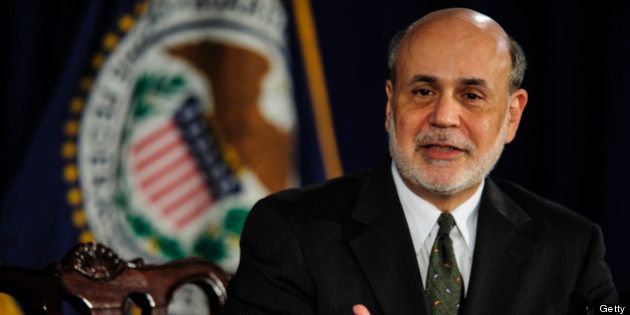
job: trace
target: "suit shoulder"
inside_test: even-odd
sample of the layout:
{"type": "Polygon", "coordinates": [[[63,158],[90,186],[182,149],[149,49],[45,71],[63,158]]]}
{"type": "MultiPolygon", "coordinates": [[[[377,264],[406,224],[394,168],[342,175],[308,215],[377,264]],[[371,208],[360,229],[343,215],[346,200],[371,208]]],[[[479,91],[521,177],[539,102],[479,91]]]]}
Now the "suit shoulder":
{"type": "Polygon", "coordinates": [[[592,230],[594,225],[592,221],[580,214],[560,204],[545,198],[519,185],[509,181],[500,179],[493,179],[497,186],[524,210],[532,219],[546,221],[550,223],[557,223],[566,226],[570,225],[583,229],[592,230]]]}
{"type": "Polygon", "coordinates": [[[339,177],[320,183],[297,188],[288,189],[268,196],[281,202],[290,203],[317,202],[321,202],[328,199],[356,194],[363,181],[364,178],[368,172],[364,171],[351,174],[339,177]]]}
{"type": "Polygon", "coordinates": [[[343,176],[321,183],[298,188],[289,189],[272,194],[262,199],[256,204],[252,210],[253,215],[258,212],[274,211],[286,218],[291,218],[291,220],[312,218],[333,217],[346,215],[353,207],[364,179],[368,172],[364,171],[343,176]]]}

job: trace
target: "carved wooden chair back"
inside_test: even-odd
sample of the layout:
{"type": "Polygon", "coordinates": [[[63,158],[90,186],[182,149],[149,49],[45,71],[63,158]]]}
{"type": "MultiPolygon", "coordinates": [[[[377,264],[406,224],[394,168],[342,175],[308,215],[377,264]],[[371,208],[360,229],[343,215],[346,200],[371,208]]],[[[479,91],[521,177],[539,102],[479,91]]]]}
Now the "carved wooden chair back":
{"type": "Polygon", "coordinates": [[[195,284],[206,294],[211,315],[221,314],[223,305],[227,297],[226,287],[230,277],[218,267],[207,261],[195,258],[182,259],[160,265],[147,265],[140,259],[129,261],[122,260],[114,251],[103,245],[96,243],[85,243],[77,245],[63,260],[44,271],[40,271],[10,266],[0,266],[0,291],[8,293],[18,299],[27,311],[42,314],[62,315],[62,302],[66,301],[82,314],[122,314],[130,298],[143,310],[143,314],[165,315],[167,307],[176,289],[185,284],[195,284]]]}

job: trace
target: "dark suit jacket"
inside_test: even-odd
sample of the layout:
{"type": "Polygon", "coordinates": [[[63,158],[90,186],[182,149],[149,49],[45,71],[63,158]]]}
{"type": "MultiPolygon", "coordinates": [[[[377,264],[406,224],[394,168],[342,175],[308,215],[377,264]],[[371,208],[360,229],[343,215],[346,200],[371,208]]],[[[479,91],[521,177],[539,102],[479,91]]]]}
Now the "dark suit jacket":
{"type": "MultiPolygon", "coordinates": [[[[397,195],[388,163],[370,172],[342,177],[317,186],[285,191],[268,197],[258,202],[248,217],[242,236],[240,265],[228,289],[227,314],[352,314],[353,304],[363,304],[374,314],[427,314],[420,274],[408,226],[397,195]]],[[[585,306],[601,303],[616,303],[618,298],[609,269],[604,260],[604,245],[600,228],[580,215],[507,182],[495,182],[487,179],[480,203],[476,244],[469,287],[462,314],[585,314],[585,306]]]]}

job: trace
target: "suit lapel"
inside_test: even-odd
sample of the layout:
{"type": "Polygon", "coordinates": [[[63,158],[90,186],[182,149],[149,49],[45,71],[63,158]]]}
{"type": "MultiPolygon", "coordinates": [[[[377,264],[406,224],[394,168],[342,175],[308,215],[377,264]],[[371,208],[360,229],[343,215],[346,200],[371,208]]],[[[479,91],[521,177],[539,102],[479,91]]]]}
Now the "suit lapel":
{"type": "Polygon", "coordinates": [[[483,194],[479,211],[476,245],[473,256],[473,263],[466,301],[464,305],[464,315],[484,314],[492,310],[502,310],[509,313],[524,270],[529,263],[536,247],[532,234],[532,222],[527,214],[511,199],[500,190],[493,181],[487,179],[483,194]]]}
{"type": "Polygon", "coordinates": [[[385,314],[427,314],[426,309],[420,275],[414,250],[406,220],[397,196],[388,164],[382,166],[366,177],[361,189],[355,208],[351,217],[364,225],[364,229],[351,239],[349,243],[371,286],[381,307],[385,314]]]}

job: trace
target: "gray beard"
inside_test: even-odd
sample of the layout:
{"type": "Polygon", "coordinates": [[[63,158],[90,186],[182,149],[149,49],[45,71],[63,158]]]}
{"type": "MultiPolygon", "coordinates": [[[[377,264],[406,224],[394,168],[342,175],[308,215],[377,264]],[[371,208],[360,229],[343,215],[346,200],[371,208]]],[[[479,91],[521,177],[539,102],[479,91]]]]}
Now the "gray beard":
{"type": "MultiPolygon", "coordinates": [[[[499,133],[499,135],[495,143],[490,150],[476,161],[469,161],[471,165],[466,169],[458,173],[450,180],[446,182],[439,182],[431,178],[419,163],[414,161],[412,156],[406,156],[399,146],[396,138],[393,115],[390,118],[388,130],[389,148],[391,156],[399,172],[402,176],[413,184],[421,187],[430,192],[442,195],[451,195],[460,192],[473,186],[481,182],[492,170],[498,161],[504,148],[505,138],[507,133],[508,119],[507,114],[499,133]]],[[[441,132],[434,130],[417,134],[414,140],[415,149],[416,151],[423,138],[432,137],[439,137],[441,140],[448,136],[441,132]]],[[[425,159],[429,167],[434,168],[433,172],[440,172],[440,168],[446,170],[449,166],[450,161],[434,161],[425,159]]],[[[468,154],[474,154],[476,148],[473,143],[466,139],[459,139],[463,146],[469,150],[468,154]]]]}

